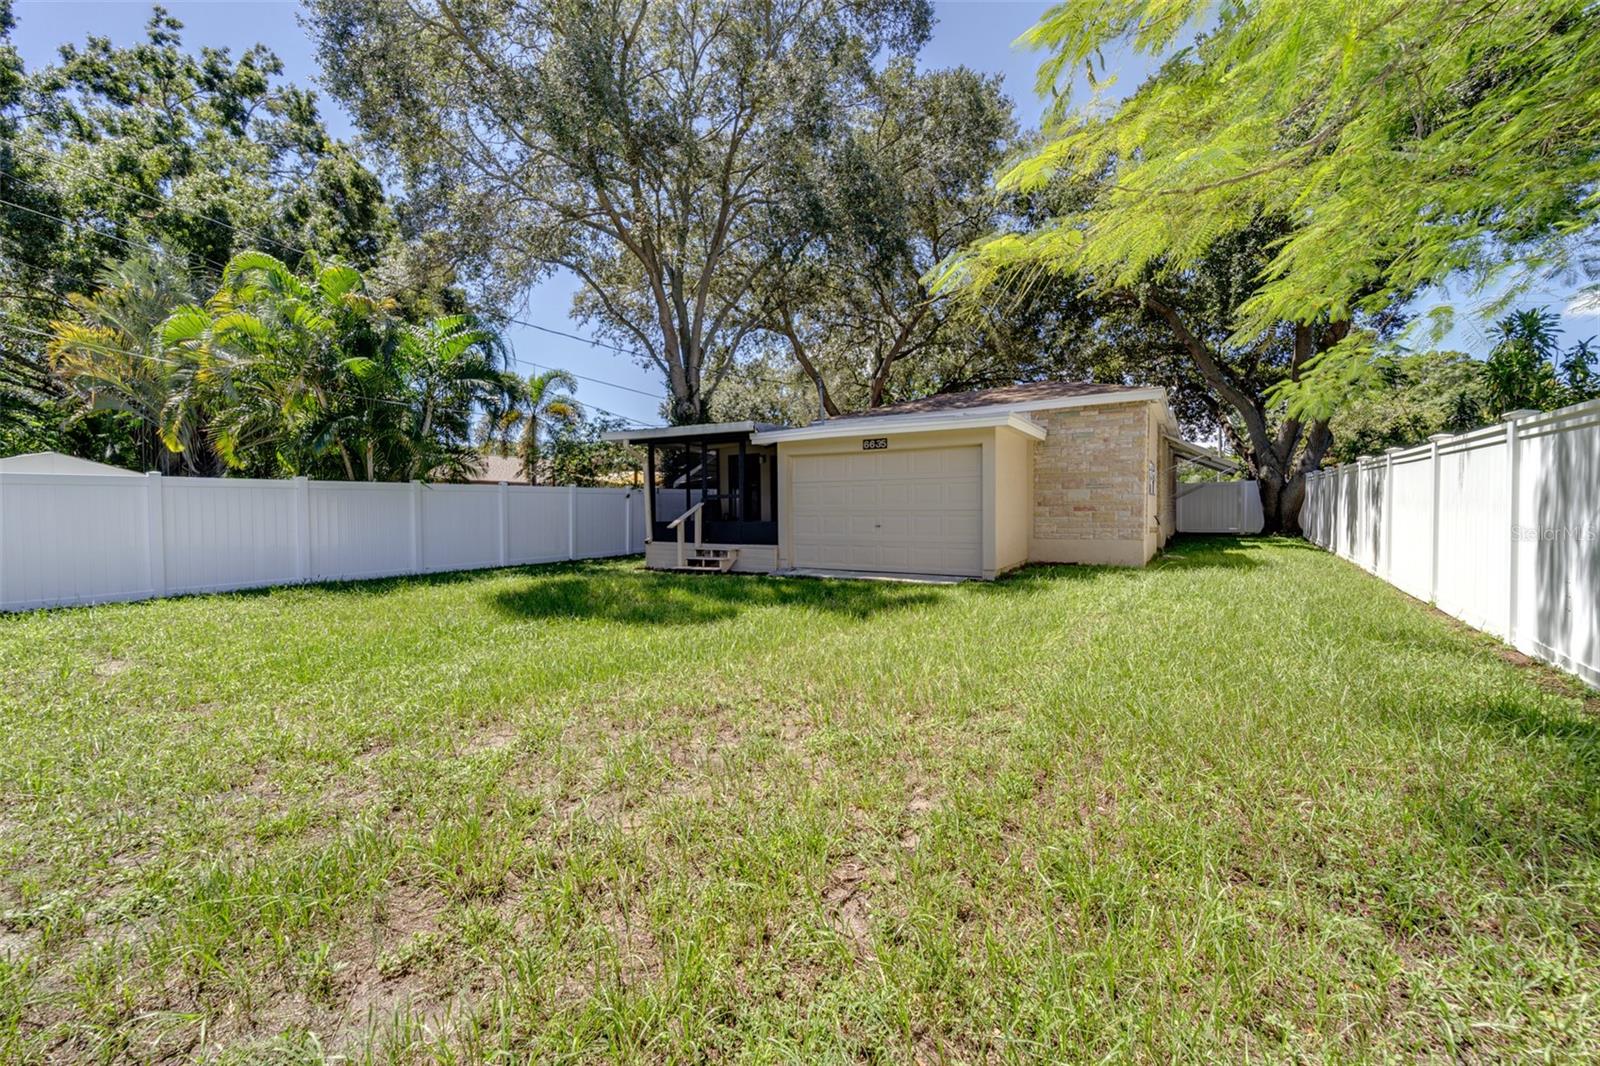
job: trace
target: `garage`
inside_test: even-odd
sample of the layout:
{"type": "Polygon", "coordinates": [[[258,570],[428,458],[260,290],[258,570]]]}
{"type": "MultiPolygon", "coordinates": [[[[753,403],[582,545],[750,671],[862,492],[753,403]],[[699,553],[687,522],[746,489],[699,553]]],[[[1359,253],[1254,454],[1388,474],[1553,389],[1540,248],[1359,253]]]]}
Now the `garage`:
{"type": "Polygon", "coordinates": [[[982,450],[976,445],[891,451],[881,450],[798,456],[793,460],[793,565],[807,569],[969,576],[983,575],[983,535],[982,450]]]}

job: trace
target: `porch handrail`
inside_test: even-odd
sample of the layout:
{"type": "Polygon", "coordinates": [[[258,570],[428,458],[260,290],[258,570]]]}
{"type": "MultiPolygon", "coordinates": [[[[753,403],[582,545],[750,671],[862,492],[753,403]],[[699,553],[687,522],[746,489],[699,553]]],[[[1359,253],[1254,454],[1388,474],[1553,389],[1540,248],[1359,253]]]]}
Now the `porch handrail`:
{"type": "MultiPolygon", "coordinates": [[[[669,523],[668,528],[676,531],[677,557],[677,567],[681,569],[686,566],[684,525],[690,516],[698,516],[706,502],[702,499],[669,523]]],[[[694,545],[698,550],[702,545],[702,537],[704,521],[702,517],[697,517],[694,526],[694,545]]]]}

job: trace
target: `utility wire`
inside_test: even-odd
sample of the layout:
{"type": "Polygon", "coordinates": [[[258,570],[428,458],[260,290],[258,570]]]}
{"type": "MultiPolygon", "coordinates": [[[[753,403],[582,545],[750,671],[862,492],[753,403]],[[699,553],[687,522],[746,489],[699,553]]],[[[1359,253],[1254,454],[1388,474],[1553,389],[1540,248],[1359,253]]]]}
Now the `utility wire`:
{"type": "MultiPolygon", "coordinates": [[[[663,394],[649,392],[615,382],[567,371],[575,378],[659,400],[667,399],[663,394]]],[[[138,251],[157,254],[176,260],[174,253],[162,248],[140,244],[117,235],[96,231],[96,235],[116,241],[138,251]]],[[[70,225],[74,224],[69,219],[0,198],[1,204],[41,217],[70,225]]],[[[507,317],[509,321],[559,335],[582,341],[586,338],[521,320],[507,317]]],[[[523,359],[513,351],[507,351],[511,362],[537,369],[542,366],[546,369],[563,369],[523,359]]],[[[644,420],[617,414],[589,402],[589,407],[611,416],[648,425],[644,420]]],[[[73,280],[86,284],[93,284],[87,279],[73,276],[73,280]]],[[[220,266],[212,261],[201,259],[206,263],[221,270],[220,266]]],[[[40,289],[41,294],[48,291],[40,289]]],[[[49,293],[55,297],[60,294],[49,293]]],[[[589,343],[602,344],[598,341],[589,343]]],[[[204,219],[208,216],[199,215],[204,219]]],[[[615,347],[601,344],[605,347],[615,347]]]]}
{"type": "MultiPolygon", "coordinates": [[[[637,354],[615,345],[507,315],[492,316],[543,332],[575,340],[637,358],[637,354]]],[[[238,228],[198,211],[173,205],[153,195],[107,178],[107,182],[152,200],[175,212],[189,215],[235,233],[241,232],[238,228]]],[[[175,254],[164,248],[141,244],[118,235],[95,230],[95,235],[116,241],[135,250],[176,258],[175,254]]],[[[569,371],[575,378],[664,401],[665,396],[607,380],[569,371]]],[[[75,224],[67,218],[0,198],[0,203],[36,216],[69,225],[75,224]]],[[[255,235],[279,248],[308,258],[312,254],[308,250],[260,235],[255,235]]],[[[512,352],[510,356],[512,362],[523,363],[534,369],[564,369],[524,360],[512,352]]],[[[222,272],[224,267],[214,261],[202,258],[201,262],[222,272]]],[[[67,163],[62,165],[79,173],[88,173],[67,163]]],[[[75,278],[79,282],[87,283],[87,279],[75,278]]]]}
{"type": "MultiPolygon", "coordinates": [[[[336,389],[323,389],[325,395],[359,402],[382,403],[410,409],[414,406],[406,401],[336,389]]],[[[53,334],[13,323],[0,321],[0,330],[7,330],[15,334],[25,334],[48,340],[55,339],[53,334]]],[[[141,353],[134,358],[181,369],[190,368],[190,364],[148,353],[141,353]]],[[[635,423],[645,428],[660,428],[653,424],[608,410],[597,405],[587,403],[582,405],[614,418],[635,423]]]]}
{"type": "MultiPolygon", "coordinates": [[[[135,188],[108,175],[97,173],[63,160],[58,156],[30,146],[16,145],[15,147],[74,172],[96,178],[151,201],[168,210],[187,215],[224,228],[233,233],[245,232],[255,238],[303,257],[308,257],[313,254],[308,250],[259,233],[253,233],[193,209],[182,207],[152,193],[135,188]]],[[[636,351],[607,342],[509,315],[496,316],[534,330],[603,348],[639,361],[648,358],[636,351]]],[[[612,382],[573,373],[580,379],[665,400],[665,395],[650,393],[612,382]]],[[[69,220],[39,212],[21,205],[10,204],[22,210],[70,224],[69,220]]],[[[785,385],[793,382],[763,377],[756,380],[769,384],[785,385]]],[[[142,247],[111,234],[100,234],[136,248],[142,247]]],[[[220,270],[221,266],[207,260],[201,260],[220,270]]]]}
{"type": "MultiPolygon", "coordinates": [[[[226,229],[231,233],[245,232],[235,225],[207,215],[197,210],[179,206],[160,196],[134,187],[107,174],[95,172],[67,161],[58,154],[28,145],[14,144],[14,148],[31,154],[70,171],[100,180],[151,201],[166,209],[188,215],[226,229]]],[[[248,233],[254,238],[302,256],[310,256],[308,250],[280,241],[263,233],[248,233]]]]}

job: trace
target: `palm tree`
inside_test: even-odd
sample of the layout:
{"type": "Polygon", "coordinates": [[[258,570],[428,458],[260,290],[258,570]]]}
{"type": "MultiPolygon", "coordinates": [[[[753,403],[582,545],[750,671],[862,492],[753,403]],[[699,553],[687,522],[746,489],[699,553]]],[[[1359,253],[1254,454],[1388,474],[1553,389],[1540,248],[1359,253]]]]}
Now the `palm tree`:
{"type": "Polygon", "coordinates": [[[255,350],[267,371],[247,395],[238,414],[241,425],[275,425],[280,435],[275,447],[278,463],[292,474],[315,470],[323,456],[335,456],[346,480],[378,480],[378,443],[394,416],[387,406],[396,400],[386,371],[394,340],[394,302],[370,295],[358,270],[340,264],[324,265],[312,256],[304,279],[275,257],[258,251],[245,251],[230,260],[211,308],[218,332],[234,344],[255,350]]]}
{"type": "Polygon", "coordinates": [[[100,289],[91,296],[71,295],[77,319],[56,321],[48,352],[54,371],[84,406],[79,418],[104,410],[130,415],[138,424],[148,458],[161,472],[215,473],[218,463],[206,434],[201,364],[181,348],[167,344],[162,326],[175,310],[193,304],[192,279],[165,259],[139,254],[105,269],[98,278],[100,289]]]}
{"type": "Polygon", "coordinates": [[[475,459],[470,440],[472,408],[485,396],[493,396],[505,383],[496,363],[505,346],[499,335],[462,314],[436,318],[421,326],[405,326],[400,329],[395,364],[414,405],[413,416],[405,422],[404,446],[409,453],[409,479],[438,471],[454,476],[464,475],[475,459]]]}
{"type": "Polygon", "coordinates": [[[1510,411],[1520,409],[1545,410],[1560,404],[1561,387],[1553,362],[1558,352],[1559,316],[1545,309],[1526,309],[1507,315],[1495,324],[1496,343],[1485,363],[1484,370],[1491,419],[1497,420],[1510,411]]]}
{"type": "Polygon", "coordinates": [[[478,445],[481,452],[509,458],[516,443],[517,430],[524,418],[522,409],[527,390],[527,383],[521,375],[513,371],[501,371],[494,385],[480,398],[481,412],[477,434],[478,445]]]}
{"type": "Polygon", "coordinates": [[[537,484],[537,468],[540,457],[540,436],[545,424],[551,420],[574,420],[582,417],[581,405],[570,395],[577,390],[577,381],[570,372],[558,368],[529,375],[522,387],[515,408],[521,431],[519,446],[523,473],[530,484],[537,484]]]}
{"type": "MultiPolygon", "coordinates": [[[[269,255],[248,250],[229,261],[215,295],[200,305],[183,280],[163,275],[150,260],[131,260],[109,273],[99,294],[77,300],[79,321],[58,324],[51,352],[56,370],[89,409],[124,411],[138,419],[161,453],[163,470],[179,459],[191,473],[239,471],[258,476],[293,474],[375,481],[463,475],[473,464],[472,417],[479,404],[500,404],[509,385],[518,397],[528,385],[498,368],[504,346],[498,335],[466,316],[447,316],[414,325],[396,317],[393,302],[370,294],[358,270],[310,259],[304,277],[269,255]]],[[[533,409],[532,418],[556,416],[569,409],[547,395],[533,409]]]]}

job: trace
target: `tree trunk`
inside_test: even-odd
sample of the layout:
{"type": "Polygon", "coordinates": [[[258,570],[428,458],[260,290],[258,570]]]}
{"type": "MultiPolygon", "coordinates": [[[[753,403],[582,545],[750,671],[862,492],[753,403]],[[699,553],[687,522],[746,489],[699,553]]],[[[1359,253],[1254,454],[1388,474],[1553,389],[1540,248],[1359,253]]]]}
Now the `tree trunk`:
{"type": "Polygon", "coordinates": [[[1286,479],[1281,476],[1264,476],[1257,479],[1264,520],[1263,532],[1270,534],[1278,533],[1294,535],[1299,533],[1299,510],[1304,497],[1304,474],[1295,474],[1286,479]]]}
{"type": "Polygon", "coordinates": [[[539,421],[535,415],[530,415],[528,419],[525,438],[522,442],[523,462],[524,473],[529,485],[537,485],[537,464],[539,455],[538,442],[539,421]]]}
{"type": "Polygon", "coordinates": [[[802,370],[812,382],[819,392],[819,400],[822,412],[828,417],[836,417],[841,413],[829,392],[819,370],[811,360],[805,346],[799,337],[788,308],[784,307],[780,313],[780,320],[783,331],[790,343],[791,351],[802,370]]]}
{"type": "MultiPolygon", "coordinates": [[[[1318,468],[1333,443],[1327,420],[1315,420],[1308,429],[1298,419],[1285,417],[1272,434],[1264,399],[1245,383],[1193,332],[1176,307],[1147,292],[1141,298],[1143,306],[1165,321],[1181,345],[1188,351],[1199,373],[1218,398],[1235,412],[1246,429],[1242,440],[1233,434],[1250,475],[1257,481],[1263,513],[1263,533],[1299,534],[1299,512],[1305,498],[1305,474],[1318,468]]],[[[1297,379],[1305,362],[1315,354],[1333,347],[1349,333],[1349,321],[1331,323],[1318,338],[1310,325],[1297,323],[1294,327],[1294,350],[1289,369],[1290,380],[1297,379]]]]}

